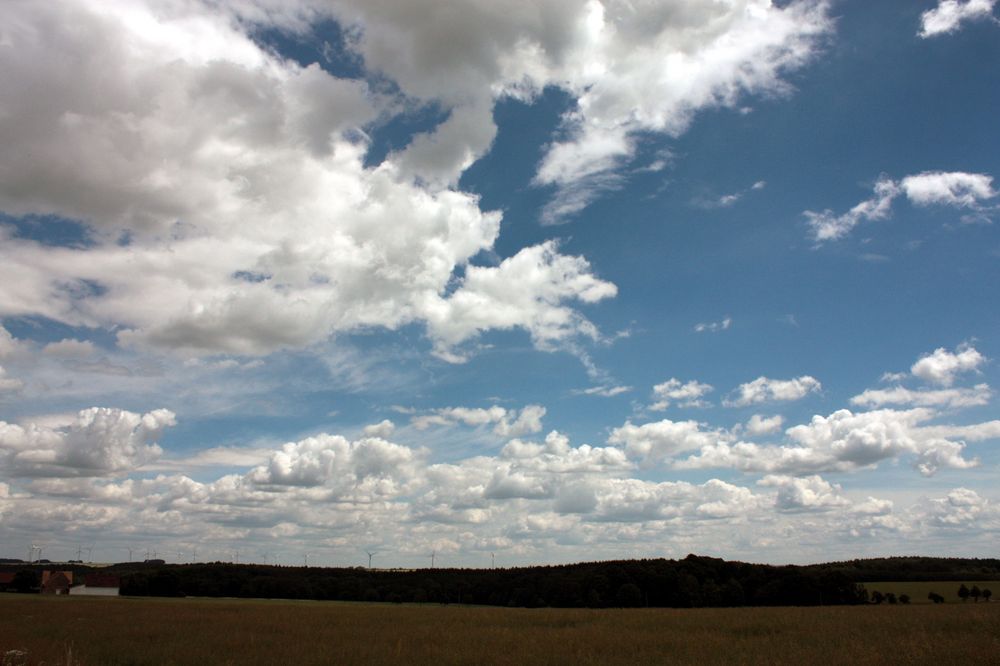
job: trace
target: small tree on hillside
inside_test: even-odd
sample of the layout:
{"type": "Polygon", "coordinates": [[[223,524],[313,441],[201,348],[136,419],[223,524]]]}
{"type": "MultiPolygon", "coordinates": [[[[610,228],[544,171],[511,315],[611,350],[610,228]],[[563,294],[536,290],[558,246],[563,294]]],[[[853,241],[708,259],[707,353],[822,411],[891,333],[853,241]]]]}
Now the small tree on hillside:
{"type": "Polygon", "coordinates": [[[932,591],[928,595],[928,599],[935,604],[939,604],[944,603],[945,600],[944,597],[932,591]]]}
{"type": "Polygon", "coordinates": [[[874,604],[881,604],[885,600],[885,596],[879,591],[876,590],[871,593],[871,599],[874,604]]]}
{"type": "Polygon", "coordinates": [[[889,592],[885,594],[885,599],[889,604],[894,605],[897,603],[897,598],[894,592],[889,592]]]}
{"type": "Polygon", "coordinates": [[[989,602],[992,595],[992,591],[987,588],[982,590],[982,595],[985,602],[989,602]]]}
{"type": "Polygon", "coordinates": [[[970,591],[970,596],[973,598],[974,602],[978,602],[981,595],[981,591],[978,586],[974,585],[970,591]]]}
{"type": "Polygon", "coordinates": [[[958,595],[964,603],[970,595],[970,591],[963,582],[958,590],[958,595]]]}
{"type": "Polygon", "coordinates": [[[910,596],[909,595],[904,593],[904,594],[899,595],[899,603],[904,604],[909,604],[911,600],[910,596]]]}

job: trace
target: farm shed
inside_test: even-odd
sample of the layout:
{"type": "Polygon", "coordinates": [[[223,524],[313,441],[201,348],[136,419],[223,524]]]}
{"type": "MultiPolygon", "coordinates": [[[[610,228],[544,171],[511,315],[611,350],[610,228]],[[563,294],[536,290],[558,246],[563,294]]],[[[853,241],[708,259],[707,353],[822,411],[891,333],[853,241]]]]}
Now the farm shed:
{"type": "Polygon", "coordinates": [[[118,576],[106,574],[87,574],[84,578],[84,584],[70,588],[69,593],[73,595],[104,596],[119,596],[120,580],[118,576]]]}

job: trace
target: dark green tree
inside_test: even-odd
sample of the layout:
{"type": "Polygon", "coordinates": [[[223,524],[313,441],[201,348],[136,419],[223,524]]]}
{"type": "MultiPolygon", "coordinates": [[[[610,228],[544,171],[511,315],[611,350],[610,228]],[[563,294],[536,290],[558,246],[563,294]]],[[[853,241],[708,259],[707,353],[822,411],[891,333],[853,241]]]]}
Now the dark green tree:
{"type": "Polygon", "coordinates": [[[625,608],[631,608],[643,606],[643,597],[642,592],[638,586],[633,583],[627,583],[620,586],[617,592],[616,597],[619,606],[625,608]]]}
{"type": "Polygon", "coordinates": [[[974,602],[978,602],[981,595],[981,590],[977,585],[973,585],[970,591],[969,595],[973,598],[974,602]]]}
{"type": "Polygon", "coordinates": [[[935,604],[940,604],[945,602],[944,597],[932,591],[928,593],[928,599],[935,604]]]}
{"type": "Polygon", "coordinates": [[[894,592],[889,592],[885,594],[885,599],[890,605],[895,605],[898,601],[896,596],[894,592]]]}
{"type": "Polygon", "coordinates": [[[986,588],[982,590],[982,596],[984,600],[984,601],[989,602],[992,595],[992,593],[990,589],[986,588]]]}
{"type": "Polygon", "coordinates": [[[25,569],[16,572],[11,584],[11,587],[14,591],[24,593],[34,592],[38,590],[40,586],[40,576],[36,571],[25,569]]]}
{"type": "Polygon", "coordinates": [[[963,582],[958,590],[958,595],[964,603],[970,597],[970,591],[963,582]]]}
{"type": "Polygon", "coordinates": [[[904,594],[899,595],[898,601],[902,604],[910,604],[911,599],[910,596],[904,593],[904,594]]]}
{"type": "Polygon", "coordinates": [[[881,604],[885,600],[885,596],[879,591],[876,590],[871,593],[871,599],[874,604],[881,604]]]}

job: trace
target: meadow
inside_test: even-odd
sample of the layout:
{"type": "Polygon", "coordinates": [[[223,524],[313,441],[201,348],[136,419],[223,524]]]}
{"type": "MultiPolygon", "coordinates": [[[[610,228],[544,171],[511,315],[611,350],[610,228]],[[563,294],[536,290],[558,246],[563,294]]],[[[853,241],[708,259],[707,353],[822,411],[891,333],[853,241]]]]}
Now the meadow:
{"type": "MultiPolygon", "coordinates": [[[[908,595],[913,604],[932,603],[928,598],[929,592],[934,592],[942,596],[947,603],[961,603],[962,601],[958,595],[958,589],[963,583],[968,589],[977,586],[981,589],[989,589],[994,593],[993,602],[997,601],[1000,594],[1000,581],[911,581],[909,582],[867,582],[863,584],[869,592],[878,591],[884,593],[891,592],[898,596],[902,594],[908,595]]],[[[974,600],[970,598],[966,603],[973,604],[974,600]]]]}
{"type": "Polygon", "coordinates": [[[960,664],[1000,660],[1000,603],[845,607],[692,609],[536,609],[265,600],[110,598],[91,598],[1,594],[0,599],[0,663],[61,665],[222,664],[512,664],[795,663],[864,664],[913,663],[960,664]]]}

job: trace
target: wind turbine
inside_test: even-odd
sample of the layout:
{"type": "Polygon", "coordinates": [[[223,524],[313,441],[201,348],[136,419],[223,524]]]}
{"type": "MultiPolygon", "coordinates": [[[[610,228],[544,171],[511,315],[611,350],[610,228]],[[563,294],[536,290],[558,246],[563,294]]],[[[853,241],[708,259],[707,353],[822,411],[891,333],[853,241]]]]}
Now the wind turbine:
{"type": "Polygon", "coordinates": [[[433,569],[435,560],[436,551],[432,551],[430,558],[431,558],[431,569],[433,569]]]}
{"type": "Polygon", "coordinates": [[[491,568],[494,569],[495,569],[495,553],[493,552],[491,552],[491,568]]]}
{"type": "Polygon", "coordinates": [[[305,555],[304,553],[304,567],[308,568],[309,564],[308,565],[308,560],[309,556],[307,552],[305,555]]]}
{"type": "Polygon", "coordinates": [[[366,551],[366,552],[368,556],[368,568],[371,569],[372,567],[372,558],[377,551],[376,552],[370,551],[366,551]]]}
{"type": "Polygon", "coordinates": [[[132,562],[133,554],[133,548],[131,547],[127,547],[127,549],[129,553],[129,560],[127,560],[131,563],[132,562]]]}

